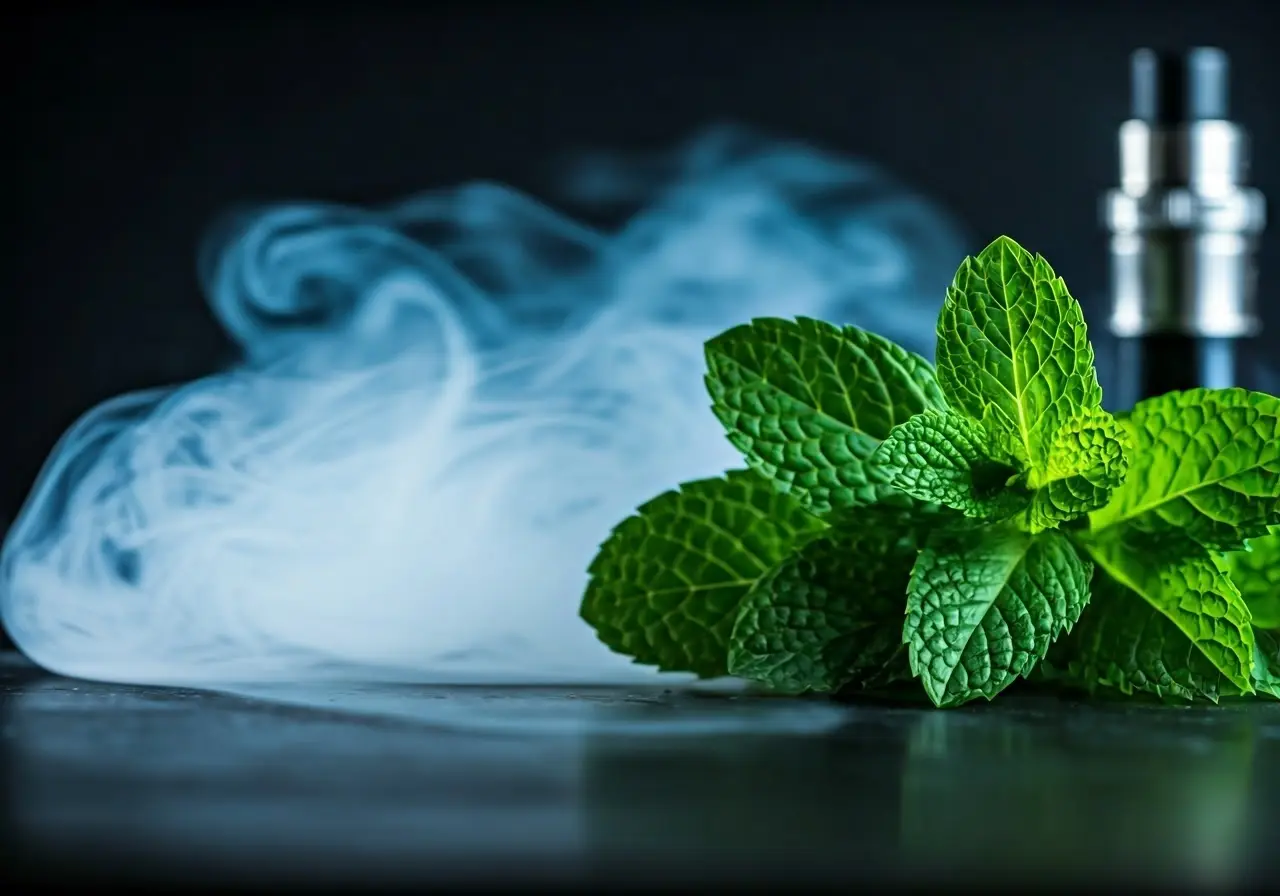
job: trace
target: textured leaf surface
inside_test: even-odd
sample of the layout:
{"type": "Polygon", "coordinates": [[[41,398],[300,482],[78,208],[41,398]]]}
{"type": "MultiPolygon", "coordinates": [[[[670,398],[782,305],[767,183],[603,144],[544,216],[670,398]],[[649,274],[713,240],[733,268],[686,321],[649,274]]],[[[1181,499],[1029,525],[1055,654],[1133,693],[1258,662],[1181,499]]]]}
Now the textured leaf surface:
{"type": "Polygon", "coordinates": [[[592,563],[580,614],[610,649],[666,671],[688,671],[707,678],[727,674],[728,641],[742,601],[754,584],[804,541],[825,529],[825,525],[753,472],[734,471],[724,477],[695,481],[654,498],[614,529],[592,563]]]}
{"type": "Polygon", "coordinates": [[[1040,475],[1031,477],[1029,485],[1035,488],[1035,497],[1029,512],[1029,527],[1032,533],[1055,527],[1060,523],[1080,518],[1105,506],[1125,479],[1128,471],[1129,438],[1122,425],[1110,414],[1095,409],[1076,413],[1052,437],[1045,471],[1040,475]]]}
{"type": "Polygon", "coordinates": [[[1098,684],[1119,688],[1122,692],[1144,691],[1160,696],[1217,698],[1249,691],[1254,659],[1254,635],[1247,606],[1214,554],[1177,532],[1156,537],[1131,529],[1088,543],[1087,547],[1099,570],[1094,583],[1095,600],[1068,644],[1072,674],[1087,685],[1098,684]]]}
{"type": "Polygon", "coordinates": [[[854,327],[842,328],[802,317],[796,320],[759,319],[721,334],[706,344],[707,384],[714,411],[728,432],[729,439],[745,456],[750,466],[819,513],[872,503],[893,492],[868,462],[876,448],[894,426],[925,409],[945,407],[932,367],[924,359],[880,337],[854,327]]]}
{"type": "Polygon", "coordinates": [[[887,684],[911,678],[901,634],[907,583],[929,520],[912,512],[879,505],[853,511],[847,520],[807,544],[762,580],[745,600],[731,639],[730,672],[787,692],[834,691],[852,683],[863,686],[887,684]]]}
{"type": "Polygon", "coordinates": [[[1270,535],[1250,540],[1251,551],[1227,554],[1226,560],[1232,581],[1239,589],[1252,614],[1255,642],[1254,685],[1258,692],[1280,699],[1280,531],[1274,531],[1270,535]]]}
{"type": "Polygon", "coordinates": [[[924,412],[895,427],[874,455],[874,466],[883,470],[891,486],[919,500],[952,508],[970,518],[985,521],[997,521],[1007,519],[1028,507],[1032,495],[1025,489],[1009,485],[1010,480],[1017,476],[1017,470],[990,458],[986,445],[986,435],[980,424],[962,415],[952,413],[924,412]]]}
{"type": "Polygon", "coordinates": [[[916,562],[909,585],[904,639],[909,645],[912,672],[920,677],[935,706],[953,706],[979,697],[992,698],[1021,675],[1029,673],[1059,635],[1075,623],[1088,600],[1091,565],[1081,558],[1067,538],[1056,531],[1033,536],[1007,526],[934,532],[916,562]]]}
{"type": "Polygon", "coordinates": [[[1221,696],[1240,694],[1241,690],[1193,643],[1177,624],[1141,596],[1099,569],[1092,580],[1092,599],[1078,626],[1053,654],[1054,661],[1066,669],[1065,679],[1094,692],[1100,687],[1114,688],[1125,694],[1144,692],[1164,698],[1172,697],[1188,700],[1206,698],[1215,701],[1221,696]]]}
{"type": "Polygon", "coordinates": [[[1197,389],[1172,393],[1138,403],[1125,421],[1133,446],[1131,469],[1122,486],[1116,490],[1107,506],[1090,516],[1095,530],[1128,522],[1141,529],[1153,533],[1181,531],[1210,548],[1234,551],[1248,539],[1264,536],[1271,525],[1280,524],[1280,398],[1231,387],[1219,390],[1197,389]]]}
{"type": "Polygon", "coordinates": [[[1054,438],[1064,424],[1078,413],[1101,408],[1101,392],[1094,368],[1094,358],[1081,309],[1044,258],[1032,254],[1007,237],[999,237],[975,257],[965,258],[948,290],[938,324],[937,376],[945,398],[954,407],[984,423],[994,442],[1021,468],[1039,474],[1049,468],[1054,438]]]}
{"type": "Polygon", "coordinates": [[[1255,628],[1280,629],[1280,530],[1269,535],[1249,540],[1250,551],[1231,552],[1226,558],[1232,582],[1236,585],[1252,613],[1255,628]]]}

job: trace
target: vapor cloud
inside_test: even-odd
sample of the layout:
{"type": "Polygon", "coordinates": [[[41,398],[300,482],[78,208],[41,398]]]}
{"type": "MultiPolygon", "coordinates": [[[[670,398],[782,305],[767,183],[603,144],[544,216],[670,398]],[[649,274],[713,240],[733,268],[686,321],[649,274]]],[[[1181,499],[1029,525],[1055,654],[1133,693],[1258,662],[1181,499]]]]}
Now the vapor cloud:
{"type": "Polygon", "coordinates": [[[13,639],[33,660],[58,673],[117,682],[205,684],[331,679],[507,683],[655,680],[658,675],[611,654],[577,616],[585,568],[610,527],[660,490],[741,464],[709,412],[701,379],[703,339],[753,316],[802,314],[860,323],[928,355],[938,302],[965,247],[947,215],[870,165],[732,129],[718,129],[658,158],[587,157],[566,168],[564,202],[584,214],[623,220],[617,229],[595,229],[503,186],[482,183],[422,194],[382,210],[290,202],[238,211],[214,227],[199,260],[208,301],[244,354],[236,367],[181,387],[121,396],[87,413],[57,445],[0,554],[0,612],[13,639]]]}

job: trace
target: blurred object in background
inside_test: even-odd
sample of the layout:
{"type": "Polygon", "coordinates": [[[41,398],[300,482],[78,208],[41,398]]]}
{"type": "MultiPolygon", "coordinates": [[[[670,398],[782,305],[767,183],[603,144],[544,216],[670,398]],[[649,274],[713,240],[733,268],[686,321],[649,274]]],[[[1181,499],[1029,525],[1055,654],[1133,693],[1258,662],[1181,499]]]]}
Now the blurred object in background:
{"type": "Polygon", "coordinates": [[[1196,387],[1259,386],[1255,339],[1258,335],[1256,252],[1265,221],[1265,202],[1261,192],[1248,186],[1250,158],[1249,134],[1229,118],[1229,57],[1217,48],[1199,47],[1184,53],[1161,53],[1141,48],[1131,58],[1131,116],[1119,130],[1120,187],[1105,196],[1104,217],[1111,234],[1112,298],[1111,332],[1118,338],[1114,388],[1107,396],[1118,410],[1130,407],[1138,400],[1171,391],[1196,387]]]}

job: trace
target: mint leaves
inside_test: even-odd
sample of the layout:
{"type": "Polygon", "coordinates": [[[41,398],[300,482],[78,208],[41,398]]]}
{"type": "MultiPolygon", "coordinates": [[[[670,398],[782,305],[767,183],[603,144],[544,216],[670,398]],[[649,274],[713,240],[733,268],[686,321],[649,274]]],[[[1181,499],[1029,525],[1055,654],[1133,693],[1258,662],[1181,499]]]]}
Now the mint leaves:
{"type": "Polygon", "coordinates": [[[732,471],[722,478],[695,481],[654,498],[614,529],[589,569],[591,578],[580,613],[609,648],[666,671],[689,671],[705,678],[727,674],[727,647],[739,605],[751,588],[795,548],[826,528],[823,522],[805,512],[795,501],[747,471],[732,471]]]}
{"type": "Polygon", "coordinates": [[[1190,699],[1253,692],[1251,680],[1255,643],[1248,607],[1216,556],[1184,535],[1154,537],[1136,530],[1107,532],[1087,546],[1100,571],[1094,589],[1106,591],[1106,599],[1093,609],[1078,635],[1080,644],[1072,659],[1072,670],[1087,686],[1106,685],[1128,692],[1135,690],[1190,699]]]}
{"type": "Polygon", "coordinates": [[[870,332],[806,319],[756,319],[708,341],[706,382],[713,412],[750,469],[681,486],[648,502],[610,534],[591,566],[581,614],[605,644],[637,662],[706,677],[733,675],[775,692],[867,694],[910,685],[940,708],[993,698],[1025,676],[1091,692],[1102,689],[1182,700],[1280,694],[1280,398],[1241,389],[1191,390],[1145,401],[1118,419],[1104,410],[1083,314],[1062,280],[1044,259],[1003,236],[960,265],[938,315],[937,371],[927,361],[870,332]]]}
{"type": "Polygon", "coordinates": [[[948,290],[938,325],[938,382],[950,412],[932,417],[916,418],[892,432],[879,450],[878,462],[895,488],[922,500],[936,501],[989,523],[1020,514],[1022,527],[1032,533],[1049,530],[1104,507],[1126,474],[1128,436],[1122,426],[1101,407],[1101,394],[1080,308],[1048,264],[1003,236],[974,258],[966,259],[948,290]]]}
{"type": "Polygon", "coordinates": [[[877,451],[875,462],[891,486],[912,497],[952,508],[971,518],[991,522],[1007,519],[1030,506],[1034,494],[1017,483],[1018,474],[1015,468],[992,457],[987,435],[979,423],[959,414],[926,412],[918,415],[892,430],[877,451]]]}
{"type": "Polygon", "coordinates": [[[713,411],[726,428],[730,442],[743,453],[749,466],[819,514],[873,503],[892,492],[869,458],[893,426],[928,408],[946,407],[929,363],[879,336],[851,327],[840,328],[803,317],[795,321],[763,318],[728,331],[706,343],[707,385],[713,401],[713,411]]]}
{"type": "Polygon", "coordinates": [[[866,688],[911,678],[902,641],[901,602],[930,517],[917,517],[910,511],[882,505],[866,508],[857,518],[808,543],[757,584],[743,604],[730,638],[729,673],[761,682],[781,691],[837,691],[853,681],[866,688]]]}
{"type": "Polygon", "coordinates": [[[1169,394],[1138,403],[1125,421],[1134,443],[1134,471],[1109,505],[1096,511],[1094,526],[1105,527],[1127,522],[1149,532],[1181,531],[1210,548],[1229,550],[1245,549],[1246,540],[1267,535],[1269,526],[1280,525],[1280,398],[1237,388],[1215,390],[1197,389],[1169,394]]]}
{"type": "Polygon", "coordinates": [[[946,295],[938,325],[938,380],[946,401],[982,435],[984,456],[1018,471],[1009,484],[1033,493],[1023,521],[1030,532],[1041,532],[1105,506],[1114,487],[1124,479],[1127,464],[1123,431],[1101,407],[1102,394],[1093,365],[1094,357],[1080,308],[1045,259],[1031,254],[1007,237],[1000,237],[975,258],[965,259],[946,295]]]}

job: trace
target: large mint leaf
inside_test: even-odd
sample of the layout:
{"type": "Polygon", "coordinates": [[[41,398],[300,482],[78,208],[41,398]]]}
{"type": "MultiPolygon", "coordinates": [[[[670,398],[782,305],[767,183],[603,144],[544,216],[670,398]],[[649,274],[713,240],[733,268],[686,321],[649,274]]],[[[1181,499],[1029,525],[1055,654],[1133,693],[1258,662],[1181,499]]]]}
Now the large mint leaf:
{"type": "Polygon", "coordinates": [[[1016,679],[1029,673],[1059,635],[1073,626],[1089,598],[1090,564],[1082,559],[1065,536],[1053,531],[1034,536],[1006,525],[981,528],[944,530],[933,533],[914,566],[909,586],[904,640],[909,646],[912,672],[920,677],[931,700],[939,707],[952,706],[981,697],[991,699],[1016,679]]]}
{"type": "Polygon", "coordinates": [[[1233,550],[1242,547],[1246,540],[1266,535],[1269,526],[1280,524],[1280,398],[1236,388],[1216,390],[1198,389],[1171,393],[1139,403],[1124,421],[1134,447],[1132,465],[1123,485],[1113,493],[1110,503],[1090,516],[1094,530],[1126,523],[1152,533],[1180,531],[1212,549],[1233,550]]]}
{"type": "Polygon", "coordinates": [[[1064,647],[1072,677],[1089,687],[1099,685],[1186,699],[1205,697],[1215,701],[1221,696],[1249,692],[1256,647],[1250,612],[1216,556],[1187,537],[1174,532],[1156,536],[1130,529],[1107,533],[1086,543],[1098,570],[1094,580],[1094,599],[1081,623],[1064,647]]]}
{"type": "Polygon", "coordinates": [[[1052,655],[1056,665],[1064,669],[1063,679],[1093,692],[1100,687],[1116,689],[1125,694],[1140,692],[1188,700],[1206,698],[1215,701],[1221,696],[1239,694],[1239,690],[1166,614],[1100,569],[1093,575],[1091,603],[1077,627],[1052,655]]]}
{"type": "Polygon", "coordinates": [[[733,471],[724,477],[694,481],[652,499],[614,529],[589,567],[589,580],[580,613],[610,649],[666,671],[692,672],[705,678],[726,675],[729,637],[743,599],[756,582],[807,539],[826,529],[825,524],[805,511],[796,500],[777,491],[770,483],[748,471],[733,471]]]}
{"type": "Polygon", "coordinates": [[[893,492],[868,462],[878,445],[895,425],[924,410],[945,406],[931,366],[924,359],[876,335],[851,326],[842,328],[802,317],[796,320],[758,319],[725,332],[706,343],[707,386],[713,401],[713,410],[727,430],[730,441],[744,454],[750,466],[818,513],[875,503],[893,492]]]}
{"type": "Polygon", "coordinates": [[[1013,482],[1019,475],[1017,470],[990,457],[986,434],[980,424],[960,414],[926,411],[895,427],[873,456],[873,464],[883,472],[893,487],[919,500],[955,509],[970,518],[985,521],[1005,520],[1026,509],[1033,497],[1029,491],[1013,482]]]}
{"type": "Polygon", "coordinates": [[[1043,257],[1032,254],[1008,237],[999,237],[975,257],[965,258],[947,292],[937,329],[937,375],[947,402],[985,425],[994,441],[1021,467],[1038,475],[1047,471],[1054,438],[1063,424],[1081,412],[1101,409],[1101,392],[1093,365],[1094,357],[1080,307],[1043,257]]]}
{"type": "Polygon", "coordinates": [[[1249,551],[1238,551],[1225,555],[1231,578],[1251,611],[1255,628],[1275,629],[1280,630],[1280,528],[1268,535],[1248,540],[1249,551]]]}
{"type": "Polygon", "coordinates": [[[729,666],[730,674],[757,681],[784,692],[835,691],[851,684],[860,687],[881,686],[911,677],[901,636],[905,590],[922,540],[934,518],[882,504],[855,510],[837,526],[813,540],[760,581],[744,602],[732,635],[729,666]]]}

